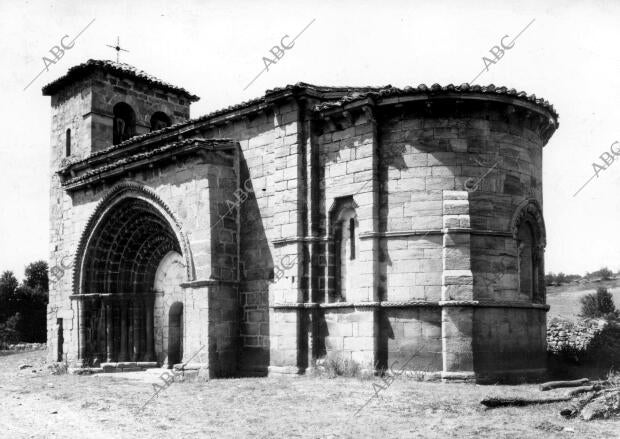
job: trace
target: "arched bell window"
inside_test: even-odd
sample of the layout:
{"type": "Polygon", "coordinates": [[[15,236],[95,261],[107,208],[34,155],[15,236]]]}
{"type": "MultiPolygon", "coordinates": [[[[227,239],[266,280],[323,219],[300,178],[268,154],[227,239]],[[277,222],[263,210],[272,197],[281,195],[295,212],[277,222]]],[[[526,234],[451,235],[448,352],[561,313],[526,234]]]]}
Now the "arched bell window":
{"type": "Polygon", "coordinates": [[[155,112],[151,118],[150,123],[151,127],[151,131],[156,131],[170,126],[171,122],[170,118],[164,113],[160,111],[155,112]]]}
{"type": "Polygon", "coordinates": [[[134,136],[135,136],[136,118],[134,110],[127,104],[123,102],[116,104],[113,108],[113,144],[116,145],[134,136]]]}

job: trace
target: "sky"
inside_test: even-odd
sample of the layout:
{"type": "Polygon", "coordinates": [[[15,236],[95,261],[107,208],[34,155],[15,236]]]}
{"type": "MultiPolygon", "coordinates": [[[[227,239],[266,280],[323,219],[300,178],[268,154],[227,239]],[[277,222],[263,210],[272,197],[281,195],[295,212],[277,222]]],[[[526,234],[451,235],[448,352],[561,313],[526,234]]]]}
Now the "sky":
{"type": "Polygon", "coordinates": [[[530,23],[512,46],[474,82],[524,90],[551,102],[559,114],[560,127],[543,150],[544,212],[547,230],[546,271],[584,274],[605,266],[620,271],[620,156],[612,155],[609,147],[620,138],[620,51],[616,48],[620,38],[620,2],[612,1],[396,1],[229,1],[114,0],[98,1],[0,1],[0,44],[2,57],[0,107],[3,134],[0,142],[0,271],[11,270],[21,279],[26,264],[48,257],[49,150],[51,113],[49,97],[42,96],[41,87],[66,73],[70,67],[90,59],[115,59],[116,53],[105,45],[114,44],[117,37],[129,52],[121,54],[121,60],[202,97],[192,105],[191,118],[262,95],[265,90],[302,81],[322,85],[392,85],[398,87],[469,82],[486,66],[483,60],[505,35],[514,37],[530,23]],[[245,86],[265,67],[261,58],[270,56],[269,50],[287,35],[286,44],[306,27],[291,49],[244,90],[245,86]],[[49,52],[67,34],[72,39],[86,27],[73,46],[45,70],[44,57],[53,58],[49,52]],[[575,192],[594,175],[593,162],[604,167],[576,197],[575,192]],[[606,152],[616,159],[607,166],[599,157],[606,152]],[[28,83],[42,71],[42,75],[24,90],[28,83]]]}

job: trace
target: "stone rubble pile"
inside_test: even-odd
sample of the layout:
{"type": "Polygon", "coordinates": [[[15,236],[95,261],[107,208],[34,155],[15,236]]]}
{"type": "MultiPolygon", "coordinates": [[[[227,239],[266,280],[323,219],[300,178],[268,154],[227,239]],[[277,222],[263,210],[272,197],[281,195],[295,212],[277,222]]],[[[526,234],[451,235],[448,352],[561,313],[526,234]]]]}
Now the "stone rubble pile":
{"type": "Polygon", "coordinates": [[[7,347],[9,351],[25,351],[45,349],[46,347],[46,343],[19,343],[15,344],[9,344],[7,347]]]}
{"type": "Polygon", "coordinates": [[[588,319],[575,322],[557,320],[553,321],[548,325],[547,332],[547,350],[553,353],[565,352],[569,351],[574,352],[581,352],[585,351],[590,347],[592,342],[601,331],[607,326],[607,322],[603,320],[588,319]]]}

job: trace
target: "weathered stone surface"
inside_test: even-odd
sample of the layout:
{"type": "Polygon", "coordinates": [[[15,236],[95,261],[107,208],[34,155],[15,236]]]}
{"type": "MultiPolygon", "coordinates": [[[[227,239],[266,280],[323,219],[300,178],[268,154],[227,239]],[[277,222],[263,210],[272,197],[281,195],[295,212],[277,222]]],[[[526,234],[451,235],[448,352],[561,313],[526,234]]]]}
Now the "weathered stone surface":
{"type": "Polygon", "coordinates": [[[373,365],[378,361],[410,361],[408,371],[443,370],[446,379],[482,372],[539,369],[544,353],[545,310],[528,305],[544,303],[544,283],[528,292],[523,286],[543,269],[542,255],[530,250],[545,244],[542,217],[542,148],[555,128],[555,113],[547,104],[495,90],[492,99],[485,101],[486,89],[475,91],[476,99],[459,99],[456,95],[471,93],[471,89],[378,90],[373,97],[377,105],[356,104],[347,110],[336,101],[369,91],[324,88],[305,85],[282,89],[274,101],[270,96],[188,122],[190,97],[177,89],[106,69],[95,72],[94,82],[77,75],[53,89],[50,265],[53,269],[48,324],[50,355],[70,360],[104,362],[103,370],[190,362],[208,366],[208,376],[303,372],[324,352],[373,365]],[[164,112],[176,126],[148,134],[155,112],[164,112]],[[536,228],[534,242],[524,246],[518,230],[526,217],[536,228]],[[124,124],[136,137],[113,147],[114,131],[124,124]],[[136,114],[124,118],[114,108],[121,100],[136,114]],[[417,98],[396,108],[397,96],[417,98]],[[72,143],[67,149],[66,134],[70,128],[72,143]],[[524,309],[511,309],[514,302],[524,304],[524,309]]]}

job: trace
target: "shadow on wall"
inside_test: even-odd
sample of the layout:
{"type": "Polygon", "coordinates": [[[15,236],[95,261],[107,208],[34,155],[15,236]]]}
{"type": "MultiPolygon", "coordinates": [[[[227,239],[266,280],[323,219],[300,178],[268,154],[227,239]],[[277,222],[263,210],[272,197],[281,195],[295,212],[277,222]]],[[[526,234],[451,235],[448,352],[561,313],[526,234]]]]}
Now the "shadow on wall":
{"type": "Polygon", "coordinates": [[[254,187],[250,179],[250,173],[245,159],[240,149],[240,184],[248,198],[240,204],[240,230],[239,299],[240,327],[238,375],[243,376],[266,376],[270,362],[269,345],[269,286],[274,277],[274,261],[270,250],[257,198],[265,196],[266,188],[254,187]]]}

